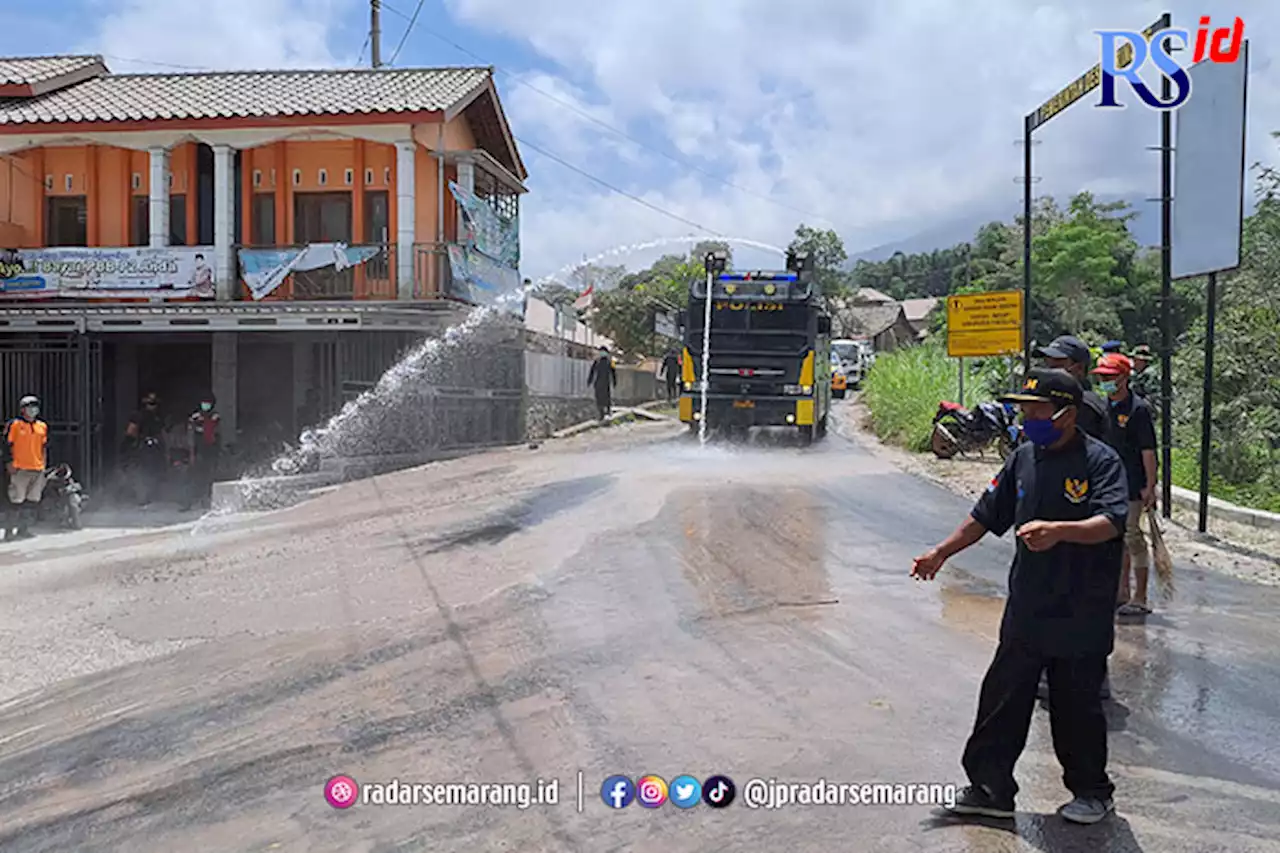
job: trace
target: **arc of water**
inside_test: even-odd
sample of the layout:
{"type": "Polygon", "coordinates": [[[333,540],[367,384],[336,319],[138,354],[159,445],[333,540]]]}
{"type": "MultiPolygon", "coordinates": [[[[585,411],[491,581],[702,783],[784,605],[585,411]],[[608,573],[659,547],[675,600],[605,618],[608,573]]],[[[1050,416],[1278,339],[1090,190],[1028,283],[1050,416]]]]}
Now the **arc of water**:
{"type": "Polygon", "coordinates": [[[663,238],[615,247],[583,260],[565,266],[532,282],[530,288],[557,281],[578,269],[595,264],[612,257],[621,256],[664,246],[696,244],[702,242],[719,242],[761,249],[781,255],[786,255],[786,249],[767,243],[748,238],[726,237],[687,236],[663,238]]]}

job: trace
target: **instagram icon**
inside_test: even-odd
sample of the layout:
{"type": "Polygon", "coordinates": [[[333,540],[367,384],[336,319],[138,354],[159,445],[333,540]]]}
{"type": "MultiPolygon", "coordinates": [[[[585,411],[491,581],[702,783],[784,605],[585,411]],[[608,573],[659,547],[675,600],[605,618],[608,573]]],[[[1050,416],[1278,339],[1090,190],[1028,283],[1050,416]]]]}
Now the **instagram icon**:
{"type": "Polygon", "coordinates": [[[647,775],[638,779],[636,787],[636,799],[641,806],[648,808],[659,808],[668,798],[668,786],[664,779],[655,775],[647,775]]]}

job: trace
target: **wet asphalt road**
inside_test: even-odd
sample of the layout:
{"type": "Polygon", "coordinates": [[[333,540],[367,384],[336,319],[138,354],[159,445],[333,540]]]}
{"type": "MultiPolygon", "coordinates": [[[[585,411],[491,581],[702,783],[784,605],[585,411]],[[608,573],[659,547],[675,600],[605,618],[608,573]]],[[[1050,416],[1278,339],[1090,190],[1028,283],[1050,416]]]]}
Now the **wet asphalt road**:
{"type": "Polygon", "coordinates": [[[796,806],[782,810],[605,808],[598,789],[608,774],[750,778],[844,782],[962,782],[958,760],[996,632],[1010,544],[990,539],[955,560],[936,585],[909,580],[910,558],[951,531],[968,502],[897,471],[838,434],[816,447],[698,448],[669,424],[618,428],[535,449],[517,448],[348,485],[291,510],[100,541],[0,546],[0,851],[17,851],[755,851],[1146,851],[1160,853],[1280,850],[1280,592],[1181,566],[1179,599],[1144,625],[1122,626],[1113,665],[1112,752],[1120,814],[1095,828],[1068,827],[1051,813],[1065,799],[1044,713],[1038,712],[1018,776],[1023,789],[1016,829],[945,824],[921,806],[796,806]],[[560,780],[559,805],[528,808],[326,805],[320,789],[337,772],[366,781],[439,782],[560,780]],[[585,780],[584,810],[577,808],[578,771],[585,780]]]}

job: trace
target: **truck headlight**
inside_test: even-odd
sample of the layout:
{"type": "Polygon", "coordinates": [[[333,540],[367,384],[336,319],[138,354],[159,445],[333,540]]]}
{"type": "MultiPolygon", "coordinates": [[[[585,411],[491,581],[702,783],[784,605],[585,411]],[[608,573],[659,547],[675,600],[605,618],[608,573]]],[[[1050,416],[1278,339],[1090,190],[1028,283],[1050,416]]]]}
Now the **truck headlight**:
{"type": "Polygon", "coordinates": [[[789,395],[799,395],[803,393],[801,385],[785,385],[783,389],[784,394],[789,395]]]}
{"type": "Polygon", "coordinates": [[[812,393],[812,386],[806,385],[801,387],[801,393],[807,395],[812,393]]]}
{"type": "Polygon", "coordinates": [[[683,385],[685,391],[692,391],[693,384],[689,382],[685,382],[683,385]]]}

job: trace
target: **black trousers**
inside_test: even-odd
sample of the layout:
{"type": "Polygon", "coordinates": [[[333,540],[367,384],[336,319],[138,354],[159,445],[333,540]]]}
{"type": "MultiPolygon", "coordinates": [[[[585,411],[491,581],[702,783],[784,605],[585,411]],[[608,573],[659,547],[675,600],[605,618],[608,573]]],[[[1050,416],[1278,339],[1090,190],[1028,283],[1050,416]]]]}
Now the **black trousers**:
{"type": "Polygon", "coordinates": [[[677,378],[673,375],[669,375],[666,379],[666,391],[668,401],[674,400],[677,393],[677,378]]]}
{"type": "Polygon", "coordinates": [[[976,722],[963,754],[963,766],[972,785],[985,785],[998,797],[1012,799],[1018,792],[1013,770],[1025,746],[1036,701],[1037,687],[1042,670],[1047,670],[1049,683],[1049,712],[1054,750],[1064,771],[1063,783],[1075,796],[1108,799],[1114,795],[1114,786],[1106,772],[1108,748],[1106,720],[1099,692],[1106,672],[1106,655],[1071,658],[1045,657],[1033,649],[1015,642],[1001,642],[982,683],[976,722]]]}
{"type": "Polygon", "coordinates": [[[608,415],[611,410],[611,389],[607,387],[603,388],[596,388],[595,393],[595,399],[600,419],[604,419],[608,415]]]}

